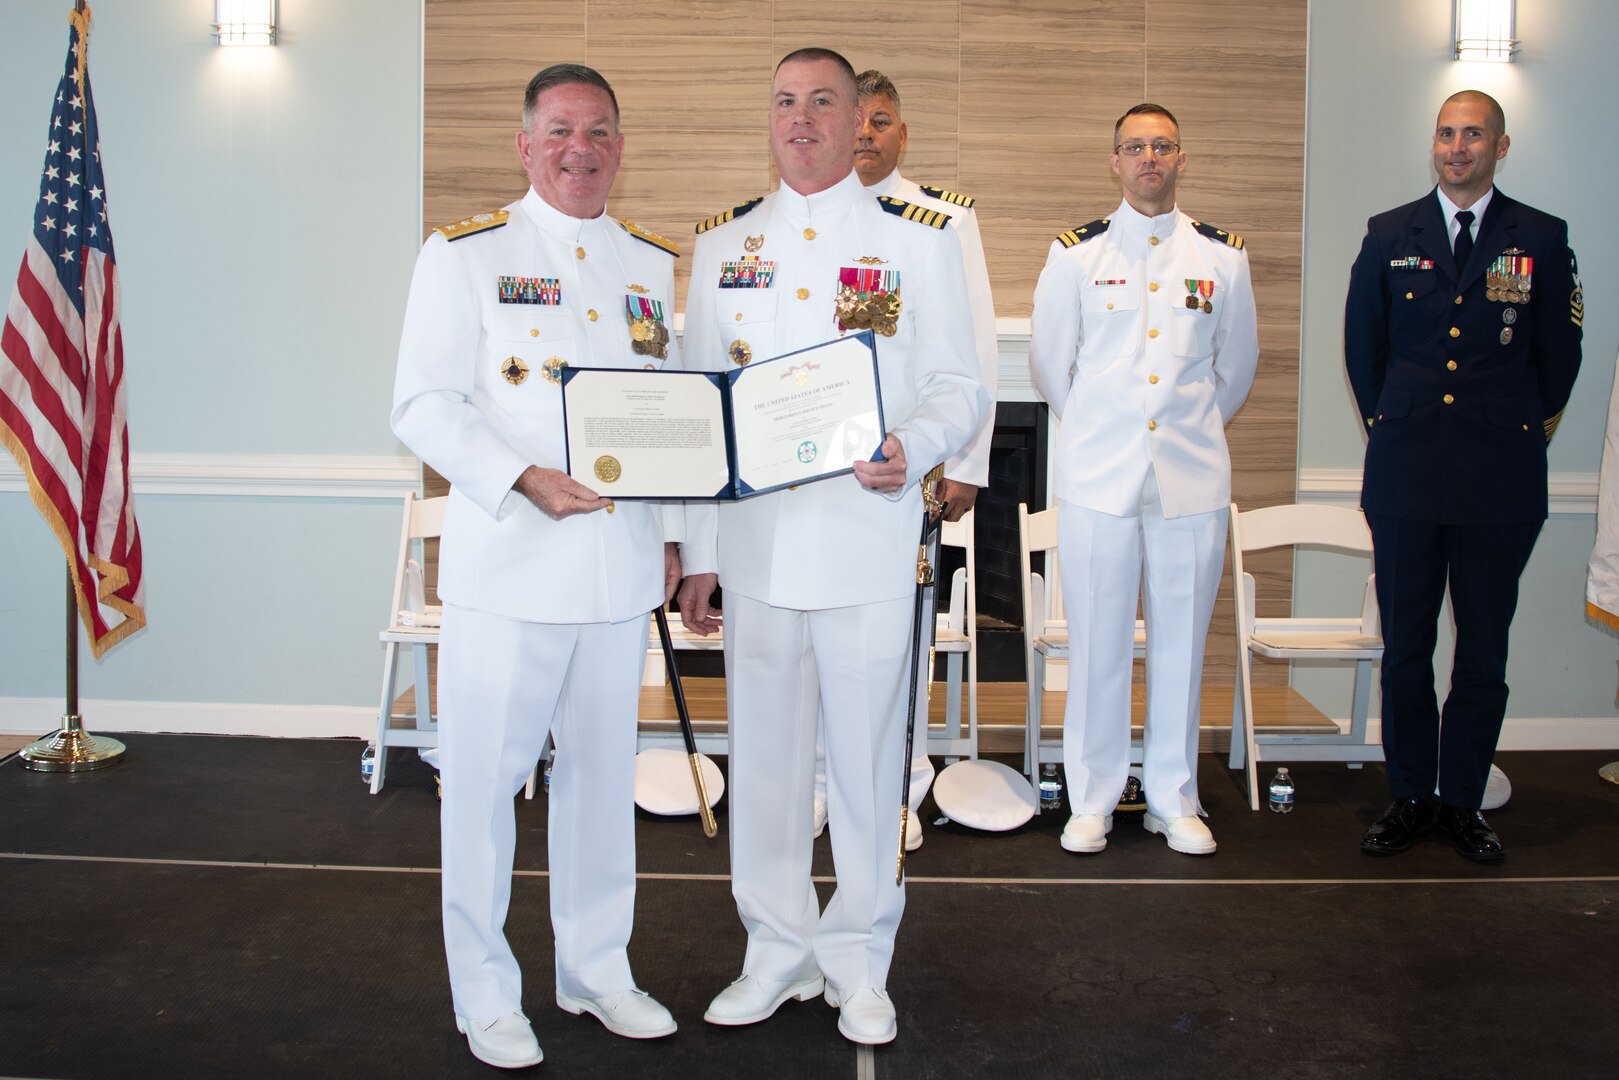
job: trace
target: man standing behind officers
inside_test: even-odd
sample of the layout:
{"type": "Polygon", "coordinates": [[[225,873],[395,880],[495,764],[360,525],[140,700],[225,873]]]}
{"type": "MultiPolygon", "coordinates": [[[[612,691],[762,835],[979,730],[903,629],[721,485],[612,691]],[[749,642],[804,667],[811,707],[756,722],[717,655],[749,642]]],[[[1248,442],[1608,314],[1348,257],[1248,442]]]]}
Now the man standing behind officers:
{"type": "Polygon", "coordinates": [[[1361,849],[1372,856],[1401,852],[1437,824],[1465,858],[1500,863],[1504,849],[1479,810],[1507,703],[1506,661],[1520,578],[1548,512],[1547,447],[1575,382],[1581,359],[1583,297],[1565,222],[1516,201],[1493,187],[1493,173],[1510,148],[1501,106],[1485,93],[1464,90],[1444,101],[1431,147],[1439,186],[1424,198],[1374,217],[1351,272],[1345,316],[1345,360],[1354,395],[1368,434],[1361,504],[1374,539],[1374,564],[1385,648],[1381,670],[1382,738],[1393,802],[1362,839],[1361,849]],[[1438,617],[1447,583],[1454,611],[1455,647],[1450,691],[1440,714],[1432,664],[1438,617]]]}
{"type": "Polygon", "coordinates": [[[633,780],[639,686],[650,610],[668,598],[680,571],[654,506],[603,499],[566,475],[559,374],[564,366],[652,367],[678,360],[666,321],[672,310],[673,244],[603,213],[623,150],[616,97],[593,69],[566,63],[540,71],[527,86],[517,150],[533,187],[518,203],[438,229],[419,254],[406,311],[392,415],[395,434],[452,484],[442,536],[440,594],[444,602],[439,669],[443,924],[456,1024],[480,1061],[510,1069],[539,1063],[542,1054],[522,1007],[521,973],[503,932],[509,904],[515,840],[513,797],[535,765],[549,729],[566,749],[554,770],[549,797],[549,861],[557,1004],[570,1013],[590,1012],[619,1036],[652,1039],[677,1029],[667,1009],[635,987],[627,956],[635,896],[633,780]]]}
{"type": "Polygon", "coordinates": [[[1249,393],[1258,359],[1256,319],[1247,259],[1239,236],[1191,219],[1176,209],[1175,188],[1186,161],[1173,115],[1157,104],[1131,108],[1116,124],[1112,167],[1125,196],[1113,215],[1063,233],[1053,243],[1034,295],[1030,357],[1033,382],[1062,423],[1055,454],[1060,566],[1071,648],[1063,749],[1072,813],[1060,840],[1066,851],[1102,852],[1129,769],[1133,633],[1138,593],[1143,597],[1146,632],[1147,711],[1143,757],[1146,827],[1182,854],[1213,854],[1217,844],[1200,817],[1196,766],[1204,644],[1222,571],[1230,498],[1230,461],[1223,429],[1249,393]]]}
{"type": "Polygon", "coordinates": [[[885,295],[877,351],[886,433],[878,462],[856,462],[853,473],[716,507],[688,505],[681,610],[687,627],[707,633],[720,625],[709,605],[717,579],[725,590],[733,893],[749,938],[741,976],[713,1000],[704,1018],[722,1026],[762,1022],[786,1001],[821,994],[839,1011],[839,1031],[856,1043],[888,1043],[898,1030],[886,983],[905,893],[894,879],[917,543],[924,512],[918,483],[933,466],[955,455],[978,428],[988,403],[979,381],[958,240],[941,215],[866,192],[852,164],[860,122],[853,68],[830,49],[803,49],[787,55],[776,69],[770,106],[771,152],[782,183],[774,193],[719,215],[700,226],[686,313],[686,362],[692,369],[721,370],[827,342],[851,328],[839,320],[839,293],[885,295]],[[811,877],[811,812],[818,713],[824,715],[836,891],[822,913],[811,877]]]}

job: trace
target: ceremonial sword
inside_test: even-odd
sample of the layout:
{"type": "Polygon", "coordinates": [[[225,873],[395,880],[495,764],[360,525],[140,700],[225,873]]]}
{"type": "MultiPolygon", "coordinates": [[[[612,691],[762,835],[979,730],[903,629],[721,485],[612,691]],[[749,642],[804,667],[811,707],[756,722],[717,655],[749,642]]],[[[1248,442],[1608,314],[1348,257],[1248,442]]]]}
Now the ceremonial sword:
{"type": "Polygon", "coordinates": [[[717,825],[710,805],[702,771],[701,756],[697,749],[694,732],[675,659],[672,638],[663,604],[653,611],[666,663],[669,683],[674,695],[679,723],[686,749],[698,798],[699,812],[705,837],[712,838],[717,835],[717,825]]]}

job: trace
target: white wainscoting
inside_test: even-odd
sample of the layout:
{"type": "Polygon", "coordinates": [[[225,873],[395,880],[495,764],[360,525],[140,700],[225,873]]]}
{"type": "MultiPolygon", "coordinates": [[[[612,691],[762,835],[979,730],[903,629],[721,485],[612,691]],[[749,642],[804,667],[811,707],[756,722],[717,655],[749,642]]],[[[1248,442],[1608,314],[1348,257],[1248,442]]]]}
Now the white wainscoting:
{"type": "MultiPolygon", "coordinates": [[[[320,497],[354,499],[398,499],[420,488],[422,470],[416,458],[408,456],[356,456],[132,453],[130,471],[135,495],[295,497],[320,497]]],[[[0,455],[0,492],[26,492],[26,476],[11,455],[0,455]]]]}
{"type": "MultiPolygon", "coordinates": [[[[374,738],[376,725],[376,707],[100,700],[80,698],[79,707],[83,725],[91,734],[144,733],[182,733],[311,738],[334,737],[374,738]]],[[[14,697],[0,699],[0,734],[43,735],[60,727],[64,703],[63,698],[14,697]]]]}
{"type": "MultiPolygon", "coordinates": [[[[1298,498],[1300,502],[1333,504],[1354,507],[1359,506],[1362,471],[1358,468],[1308,468],[1300,470],[1298,484],[1298,498]]],[[[1594,472],[1554,473],[1549,475],[1549,512],[1553,515],[1595,515],[1597,511],[1598,474],[1594,472]]]]}

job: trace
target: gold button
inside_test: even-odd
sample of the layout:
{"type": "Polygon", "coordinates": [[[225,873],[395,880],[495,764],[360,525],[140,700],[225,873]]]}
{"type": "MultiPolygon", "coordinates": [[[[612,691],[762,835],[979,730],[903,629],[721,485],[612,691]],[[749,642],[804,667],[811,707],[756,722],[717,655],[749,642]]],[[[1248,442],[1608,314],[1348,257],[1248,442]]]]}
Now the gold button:
{"type": "Polygon", "coordinates": [[[1147,426],[1149,430],[1156,430],[1157,425],[1155,420],[1149,420],[1147,426]]]}
{"type": "Polygon", "coordinates": [[[1528,425],[1524,424],[1526,425],[1522,425],[1522,429],[1527,432],[1529,429],[1528,425]]]}
{"type": "Polygon", "coordinates": [[[1464,298],[1460,295],[1457,295],[1454,299],[1453,303],[1457,305],[1462,304],[1464,298]]]}
{"type": "Polygon", "coordinates": [[[1453,403],[1454,399],[1453,395],[1447,393],[1442,397],[1443,402],[1448,405],[1453,403]]]}
{"type": "Polygon", "coordinates": [[[1149,291],[1154,292],[1158,291],[1160,285],[1155,281],[1149,283],[1149,291]]]}
{"type": "Polygon", "coordinates": [[[799,485],[789,485],[787,490],[792,491],[796,491],[799,485]]]}
{"type": "Polygon", "coordinates": [[[810,290],[801,286],[796,292],[797,298],[801,300],[807,300],[810,295],[810,290]]]}
{"type": "Polygon", "coordinates": [[[1446,365],[1447,369],[1451,371],[1457,370],[1458,366],[1454,360],[1449,360],[1446,365]]]}
{"type": "Polygon", "coordinates": [[[1148,239],[1151,246],[1157,246],[1160,242],[1156,236],[1153,236],[1148,239]]]}
{"type": "Polygon", "coordinates": [[[539,329],[535,328],[531,328],[530,333],[531,337],[537,338],[540,334],[539,329]]]}
{"type": "Polygon", "coordinates": [[[586,257],[586,251],[582,246],[576,248],[576,258],[583,261],[586,257]]]}
{"type": "Polygon", "coordinates": [[[594,309],[589,309],[587,312],[587,317],[589,321],[594,322],[598,320],[598,312],[594,309]]]}
{"type": "Polygon", "coordinates": [[[1150,384],[1156,384],[1160,381],[1158,375],[1154,374],[1149,374],[1148,380],[1150,384]]]}
{"type": "Polygon", "coordinates": [[[1113,303],[1109,302],[1105,305],[1108,310],[1112,310],[1114,307],[1113,303]]]}
{"type": "Polygon", "coordinates": [[[1408,300],[1414,299],[1414,294],[1411,292],[1407,292],[1404,297],[1408,300]]]}
{"type": "Polygon", "coordinates": [[[652,363],[648,362],[643,365],[644,369],[649,370],[655,370],[657,366],[652,363]]]}
{"type": "Polygon", "coordinates": [[[739,312],[735,316],[735,320],[739,322],[743,320],[743,314],[739,312]]]}
{"type": "Polygon", "coordinates": [[[1451,327],[1448,335],[1453,338],[1459,338],[1461,331],[1456,327],[1451,327]]]}
{"type": "Polygon", "coordinates": [[[613,501],[609,501],[605,509],[610,514],[614,513],[616,509],[616,505],[613,501]]]}
{"type": "Polygon", "coordinates": [[[806,227],[803,231],[803,235],[806,240],[813,240],[816,236],[816,231],[812,228],[806,227]]]}
{"type": "Polygon", "coordinates": [[[1148,337],[1152,339],[1156,339],[1159,335],[1159,331],[1155,328],[1148,330],[1148,337]]]}

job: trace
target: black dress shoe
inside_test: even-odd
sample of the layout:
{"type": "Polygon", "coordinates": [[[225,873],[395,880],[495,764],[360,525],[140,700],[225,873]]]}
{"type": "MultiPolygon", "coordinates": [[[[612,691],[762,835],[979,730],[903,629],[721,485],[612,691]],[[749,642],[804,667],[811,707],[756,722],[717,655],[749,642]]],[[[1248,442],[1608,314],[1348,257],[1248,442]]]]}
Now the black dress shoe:
{"type": "Polygon", "coordinates": [[[1395,798],[1362,838],[1360,846],[1362,852],[1371,855],[1390,855],[1408,850],[1419,836],[1434,827],[1439,811],[1439,805],[1432,800],[1417,797],[1395,798]]]}
{"type": "Polygon", "coordinates": [[[1438,813],[1438,826],[1452,841],[1457,851],[1470,860],[1485,864],[1501,864],[1504,860],[1504,852],[1500,839],[1487,823],[1480,810],[1444,805],[1438,813]]]}

